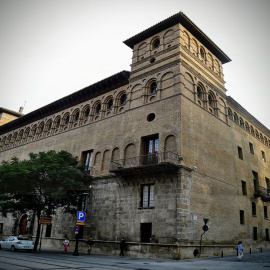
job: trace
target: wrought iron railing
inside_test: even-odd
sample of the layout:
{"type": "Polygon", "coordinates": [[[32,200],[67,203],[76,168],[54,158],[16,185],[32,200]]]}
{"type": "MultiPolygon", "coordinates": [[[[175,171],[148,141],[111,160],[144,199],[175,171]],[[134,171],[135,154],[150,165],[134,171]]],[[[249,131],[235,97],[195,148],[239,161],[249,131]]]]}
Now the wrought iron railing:
{"type": "Polygon", "coordinates": [[[129,168],[139,166],[147,165],[151,165],[163,163],[165,162],[174,164],[178,165],[180,162],[182,158],[180,155],[170,151],[165,151],[167,152],[159,152],[151,154],[143,155],[137,157],[133,157],[124,159],[116,160],[112,160],[110,166],[110,170],[115,170],[123,168],[129,168]]]}
{"type": "Polygon", "coordinates": [[[262,197],[260,198],[264,201],[270,201],[270,190],[261,186],[257,186],[255,191],[254,194],[255,197],[262,197]]]}

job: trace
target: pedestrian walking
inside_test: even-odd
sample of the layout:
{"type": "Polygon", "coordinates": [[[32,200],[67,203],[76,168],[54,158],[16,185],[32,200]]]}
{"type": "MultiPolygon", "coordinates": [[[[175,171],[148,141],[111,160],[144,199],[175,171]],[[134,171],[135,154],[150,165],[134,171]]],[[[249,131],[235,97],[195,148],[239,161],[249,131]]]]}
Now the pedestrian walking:
{"type": "Polygon", "coordinates": [[[120,241],[120,256],[124,256],[125,241],[125,240],[122,236],[122,239],[120,241]]]}
{"type": "Polygon", "coordinates": [[[94,247],[94,242],[92,238],[92,236],[90,236],[88,241],[86,243],[88,246],[88,254],[90,255],[92,247],[93,245],[94,247]]]}
{"type": "Polygon", "coordinates": [[[238,246],[237,244],[238,256],[238,261],[241,261],[241,257],[242,258],[244,254],[243,255],[243,250],[242,241],[239,241],[238,246]]]}
{"type": "Polygon", "coordinates": [[[68,237],[65,237],[65,239],[63,243],[64,247],[64,253],[67,253],[67,250],[69,245],[69,241],[68,237]]]}

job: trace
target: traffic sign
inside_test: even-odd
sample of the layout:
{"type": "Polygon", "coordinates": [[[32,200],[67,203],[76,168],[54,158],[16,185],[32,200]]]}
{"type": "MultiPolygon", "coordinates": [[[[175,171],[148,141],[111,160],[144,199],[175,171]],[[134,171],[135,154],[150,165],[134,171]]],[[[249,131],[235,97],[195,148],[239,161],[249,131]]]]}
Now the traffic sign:
{"type": "Polygon", "coordinates": [[[81,226],[77,225],[75,227],[75,232],[78,231],[79,231],[80,227],[81,226]]]}
{"type": "Polygon", "coordinates": [[[77,214],[77,221],[85,221],[85,219],[86,213],[82,211],[78,211],[77,214]]]}
{"type": "Polygon", "coordinates": [[[40,219],[40,224],[43,225],[51,225],[52,223],[52,217],[50,216],[41,216],[40,219]]]}
{"type": "Polygon", "coordinates": [[[78,221],[77,219],[76,225],[85,225],[85,222],[83,221],[78,221]]]}

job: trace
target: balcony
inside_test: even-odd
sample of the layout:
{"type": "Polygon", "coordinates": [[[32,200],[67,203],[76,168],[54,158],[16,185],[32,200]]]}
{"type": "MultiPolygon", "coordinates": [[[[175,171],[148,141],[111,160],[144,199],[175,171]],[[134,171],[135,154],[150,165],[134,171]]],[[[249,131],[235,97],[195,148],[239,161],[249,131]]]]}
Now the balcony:
{"type": "Polygon", "coordinates": [[[161,173],[166,172],[166,173],[173,172],[177,172],[182,158],[180,155],[169,151],[165,152],[162,152],[135,157],[117,160],[112,160],[110,166],[110,172],[117,175],[129,177],[129,176],[146,175],[157,173],[161,173]]]}
{"type": "Polygon", "coordinates": [[[257,187],[256,188],[256,189],[254,193],[254,197],[260,197],[262,200],[263,201],[265,202],[270,201],[270,196],[269,189],[259,186],[257,187]]]}

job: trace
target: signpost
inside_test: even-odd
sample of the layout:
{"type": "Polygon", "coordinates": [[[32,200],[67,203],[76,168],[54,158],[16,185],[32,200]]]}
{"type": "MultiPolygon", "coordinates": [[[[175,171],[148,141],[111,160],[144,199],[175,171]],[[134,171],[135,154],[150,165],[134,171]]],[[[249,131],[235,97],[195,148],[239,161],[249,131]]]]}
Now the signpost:
{"type": "Polygon", "coordinates": [[[78,235],[80,227],[80,225],[85,225],[85,222],[86,212],[81,211],[77,211],[77,220],[75,228],[74,228],[76,236],[76,244],[75,249],[73,253],[73,256],[79,256],[78,249],[78,235]]]}
{"type": "Polygon", "coordinates": [[[51,225],[52,223],[52,217],[50,216],[41,216],[40,219],[40,225],[42,225],[41,230],[40,238],[40,242],[39,251],[41,250],[42,237],[43,233],[43,225],[51,225]]]}

